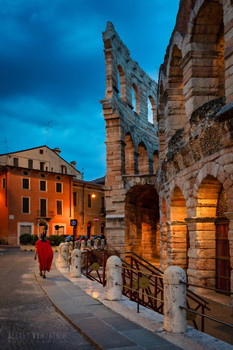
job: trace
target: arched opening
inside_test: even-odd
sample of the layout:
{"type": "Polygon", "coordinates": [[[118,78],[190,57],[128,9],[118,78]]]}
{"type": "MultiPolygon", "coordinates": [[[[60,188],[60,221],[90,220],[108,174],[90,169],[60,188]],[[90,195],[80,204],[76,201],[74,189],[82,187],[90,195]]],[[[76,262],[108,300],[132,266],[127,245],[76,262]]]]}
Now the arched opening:
{"type": "Polygon", "coordinates": [[[200,250],[196,251],[202,256],[198,260],[201,268],[205,270],[205,280],[211,285],[226,291],[230,291],[230,266],[229,243],[228,237],[229,223],[223,212],[227,210],[227,200],[225,192],[223,190],[222,186],[217,179],[212,176],[207,176],[201,183],[197,196],[198,203],[197,204],[197,216],[203,219],[203,223],[197,227],[197,236],[200,250]]]}
{"type": "Polygon", "coordinates": [[[191,83],[187,81],[190,89],[186,88],[187,96],[189,95],[191,100],[189,104],[193,104],[193,110],[212,100],[225,95],[225,65],[224,52],[225,46],[223,16],[223,8],[220,1],[209,0],[204,2],[197,14],[193,25],[191,41],[194,48],[190,58],[192,61],[192,74],[190,78],[191,83]]]}
{"type": "Polygon", "coordinates": [[[169,142],[170,138],[174,135],[177,130],[182,128],[185,126],[186,118],[185,106],[185,102],[183,94],[183,71],[181,67],[180,68],[180,63],[182,59],[182,53],[176,45],[174,45],[170,61],[170,67],[168,79],[168,92],[166,108],[167,113],[165,123],[166,142],[169,142]]]}
{"type": "Polygon", "coordinates": [[[187,232],[187,226],[185,220],[187,217],[187,212],[186,203],[183,194],[180,189],[176,186],[174,189],[173,194],[171,201],[171,208],[170,206],[171,213],[170,238],[170,242],[171,250],[173,253],[172,259],[172,263],[181,267],[187,270],[188,264],[188,260],[187,256],[189,245],[189,238],[187,232]]]}
{"type": "Polygon", "coordinates": [[[101,234],[105,234],[105,224],[103,221],[101,224],[101,234]]]}
{"type": "Polygon", "coordinates": [[[147,103],[148,109],[148,121],[153,124],[156,125],[157,125],[157,114],[156,105],[154,99],[150,96],[149,95],[147,103]]]}
{"type": "Polygon", "coordinates": [[[158,150],[155,150],[153,153],[153,174],[156,174],[159,164],[159,161],[158,150]]]}
{"type": "Polygon", "coordinates": [[[140,114],[140,109],[139,94],[138,89],[135,83],[133,83],[132,86],[132,102],[133,110],[138,114],[140,114]]]}
{"type": "Polygon", "coordinates": [[[125,203],[125,211],[126,215],[125,219],[126,231],[126,251],[132,251],[141,256],[145,259],[153,262],[159,264],[160,248],[160,234],[158,225],[159,221],[159,200],[158,195],[155,189],[152,185],[136,185],[127,192],[125,203]]]}
{"type": "Polygon", "coordinates": [[[127,133],[125,137],[125,174],[128,175],[135,174],[135,151],[134,146],[130,133],[127,133]]]}
{"type": "Polygon", "coordinates": [[[138,146],[138,170],[139,174],[149,174],[149,160],[147,150],[145,144],[142,142],[140,142],[138,146]]]}
{"type": "Polygon", "coordinates": [[[159,91],[159,99],[158,118],[158,126],[159,142],[160,156],[162,161],[165,157],[165,114],[165,102],[164,91],[162,82],[160,82],[159,91]]]}
{"type": "Polygon", "coordinates": [[[161,251],[161,268],[163,272],[167,267],[168,252],[167,249],[167,211],[165,199],[163,199],[162,202],[161,214],[160,223],[160,231],[161,241],[160,245],[161,251]]]}
{"type": "Polygon", "coordinates": [[[91,230],[92,232],[92,223],[90,220],[87,224],[87,234],[88,240],[91,236],[92,234],[91,230]]]}
{"type": "Polygon", "coordinates": [[[125,100],[126,93],[125,84],[125,74],[121,66],[119,64],[118,67],[118,90],[120,91],[120,95],[123,100],[125,100]]]}

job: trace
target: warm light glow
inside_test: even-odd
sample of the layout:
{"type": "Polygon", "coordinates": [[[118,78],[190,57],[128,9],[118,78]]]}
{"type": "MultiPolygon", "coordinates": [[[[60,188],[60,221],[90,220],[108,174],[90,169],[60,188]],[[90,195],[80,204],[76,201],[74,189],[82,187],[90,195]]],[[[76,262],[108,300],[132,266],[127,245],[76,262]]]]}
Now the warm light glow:
{"type": "Polygon", "coordinates": [[[92,198],[96,198],[96,195],[94,194],[91,195],[92,198]]]}

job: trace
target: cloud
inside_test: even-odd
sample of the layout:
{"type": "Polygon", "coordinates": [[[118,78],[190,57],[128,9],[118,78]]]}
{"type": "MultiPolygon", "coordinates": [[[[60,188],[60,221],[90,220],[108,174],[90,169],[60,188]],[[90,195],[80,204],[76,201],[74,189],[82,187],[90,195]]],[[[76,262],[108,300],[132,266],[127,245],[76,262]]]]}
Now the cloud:
{"type": "Polygon", "coordinates": [[[62,151],[61,156],[68,161],[76,160],[79,168],[85,168],[85,178],[89,179],[103,176],[105,171],[105,125],[99,100],[105,97],[105,67],[102,38],[102,33],[105,29],[107,21],[113,21],[116,30],[131,52],[131,57],[136,60],[143,69],[156,77],[174,26],[179,0],[164,2],[157,0],[127,0],[99,0],[58,0],[54,1],[42,0],[0,0],[0,29],[1,33],[0,50],[0,152],[4,153],[7,147],[8,152],[39,146],[47,143],[47,125],[50,120],[48,147],[59,147],[62,151]]]}

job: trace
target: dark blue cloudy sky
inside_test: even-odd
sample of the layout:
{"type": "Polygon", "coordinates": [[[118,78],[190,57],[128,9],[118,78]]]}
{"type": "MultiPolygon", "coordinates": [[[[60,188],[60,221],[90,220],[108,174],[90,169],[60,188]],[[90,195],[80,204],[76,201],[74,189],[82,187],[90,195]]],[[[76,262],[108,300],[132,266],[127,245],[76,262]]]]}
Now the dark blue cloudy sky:
{"type": "Polygon", "coordinates": [[[89,180],[103,176],[105,172],[105,125],[99,100],[103,99],[105,94],[105,68],[102,37],[107,21],[113,22],[116,30],[130,51],[131,55],[150,76],[157,80],[159,67],[162,62],[175,22],[179,0],[50,0],[0,0],[0,153],[11,152],[47,144],[51,148],[59,147],[62,151],[61,156],[68,161],[76,160],[78,169],[84,168],[84,179],[89,180]],[[50,126],[48,136],[47,129],[48,122],[50,126]]]}

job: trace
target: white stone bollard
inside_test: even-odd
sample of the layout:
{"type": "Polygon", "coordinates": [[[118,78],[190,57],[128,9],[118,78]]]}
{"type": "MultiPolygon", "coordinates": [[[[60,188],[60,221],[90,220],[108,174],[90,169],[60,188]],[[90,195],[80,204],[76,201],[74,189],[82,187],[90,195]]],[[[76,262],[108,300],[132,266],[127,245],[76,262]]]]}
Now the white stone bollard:
{"type": "Polygon", "coordinates": [[[122,269],[118,266],[122,266],[121,259],[116,256],[112,256],[108,258],[106,266],[107,283],[106,286],[106,299],[112,301],[117,301],[122,299],[122,286],[121,288],[122,280],[122,269]]]}
{"type": "Polygon", "coordinates": [[[186,307],[186,284],[180,282],[186,282],[186,275],[183,269],[177,266],[170,266],[165,270],[164,275],[164,330],[173,333],[183,333],[187,331],[186,310],[179,307],[186,307]]]}
{"type": "Polygon", "coordinates": [[[89,238],[87,241],[87,248],[91,249],[92,248],[91,245],[91,240],[89,238]]]}
{"type": "Polygon", "coordinates": [[[75,249],[72,251],[71,258],[71,277],[81,277],[81,251],[79,249],[75,249]]]}
{"type": "Polygon", "coordinates": [[[62,244],[61,242],[58,248],[58,257],[56,261],[56,264],[60,265],[61,261],[61,250],[62,246],[66,245],[65,244],[64,241],[62,244]]]}
{"type": "Polygon", "coordinates": [[[61,268],[68,268],[69,266],[68,262],[69,252],[69,248],[67,244],[64,244],[61,248],[60,265],[61,268]]]}
{"type": "Polygon", "coordinates": [[[101,249],[104,249],[105,245],[105,239],[101,239],[101,249]]]}
{"type": "Polygon", "coordinates": [[[86,244],[84,240],[82,240],[81,243],[81,250],[84,250],[86,248],[86,244]]]}
{"type": "Polygon", "coordinates": [[[94,239],[94,249],[97,250],[98,248],[98,243],[97,239],[94,239]]]}
{"type": "Polygon", "coordinates": [[[69,252],[71,255],[73,248],[73,243],[71,240],[69,243],[69,252]]]}

